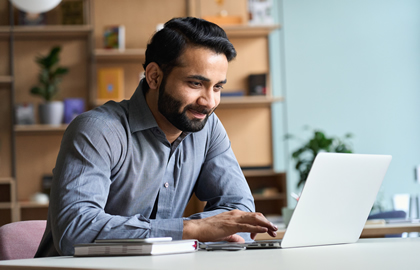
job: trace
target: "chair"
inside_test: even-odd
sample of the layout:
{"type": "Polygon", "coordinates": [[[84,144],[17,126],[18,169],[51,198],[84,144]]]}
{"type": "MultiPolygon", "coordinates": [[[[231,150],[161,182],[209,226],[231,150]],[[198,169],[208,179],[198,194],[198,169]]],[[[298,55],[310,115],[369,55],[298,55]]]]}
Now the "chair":
{"type": "Polygon", "coordinates": [[[46,227],[46,220],[34,220],[30,221],[23,221],[11,223],[4,225],[0,228],[0,260],[24,259],[29,258],[33,258],[36,252],[43,235],[44,231],[46,227]]]}

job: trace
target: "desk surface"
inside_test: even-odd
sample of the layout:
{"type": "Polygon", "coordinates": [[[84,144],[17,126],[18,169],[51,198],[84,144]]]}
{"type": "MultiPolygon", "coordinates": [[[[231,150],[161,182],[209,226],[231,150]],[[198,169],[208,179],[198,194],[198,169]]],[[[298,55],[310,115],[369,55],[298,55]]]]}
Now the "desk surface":
{"type": "MultiPolygon", "coordinates": [[[[373,224],[365,225],[361,235],[361,239],[362,238],[383,237],[388,234],[400,234],[406,232],[420,232],[420,223],[405,223],[383,224],[373,224]]],[[[279,229],[277,233],[276,239],[282,239],[286,230],[284,227],[284,224],[279,224],[279,229]]],[[[258,234],[256,238],[257,240],[261,240],[274,239],[267,234],[258,234]]]]}
{"type": "Polygon", "coordinates": [[[420,248],[420,238],[380,238],[378,239],[362,239],[353,244],[284,249],[249,250],[239,251],[199,251],[192,253],[152,256],[101,257],[80,258],[68,257],[56,257],[6,261],[0,261],[0,270],[7,269],[17,270],[26,269],[81,269],[197,269],[203,270],[226,269],[261,269],[265,267],[274,267],[274,269],[321,269],[326,270],[335,269],[379,269],[383,270],[392,269],[413,269],[415,265],[419,266],[418,255],[420,248]]]}

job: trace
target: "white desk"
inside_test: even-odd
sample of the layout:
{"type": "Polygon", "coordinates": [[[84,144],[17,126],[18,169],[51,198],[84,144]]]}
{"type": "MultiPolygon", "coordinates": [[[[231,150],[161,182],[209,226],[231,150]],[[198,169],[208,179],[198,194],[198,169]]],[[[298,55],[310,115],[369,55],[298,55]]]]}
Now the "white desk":
{"type": "Polygon", "coordinates": [[[155,256],[99,257],[82,258],[66,257],[57,257],[7,261],[0,261],[0,269],[11,269],[16,270],[31,269],[72,269],[176,269],[184,270],[189,269],[209,270],[220,269],[253,269],[292,269],[314,269],[333,270],[340,269],[344,270],[367,269],[379,269],[383,270],[392,269],[420,269],[420,263],[418,259],[420,247],[420,238],[382,238],[378,239],[361,239],[358,243],[354,244],[286,249],[248,250],[232,252],[226,251],[215,251],[211,252],[203,251],[192,253],[155,256]]]}
{"type": "MultiPolygon", "coordinates": [[[[405,223],[383,224],[367,224],[365,225],[360,238],[370,238],[383,237],[388,234],[400,234],[406,232],[420,232],[420,223],[405,223]]],[[[277,234],[276,239],[282,239],[286,231],[284,224],[277,224],[279,228],[277,234]]],[[[258,240],[268,240],[273,238],[266,233],[262,234],[258,234],[256,238],[258,240]]]]}

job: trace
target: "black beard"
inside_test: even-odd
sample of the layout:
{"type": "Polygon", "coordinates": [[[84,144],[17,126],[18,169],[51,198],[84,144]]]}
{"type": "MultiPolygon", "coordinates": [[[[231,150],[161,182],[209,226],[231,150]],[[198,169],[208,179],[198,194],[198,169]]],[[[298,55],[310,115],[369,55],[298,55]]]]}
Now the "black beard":
{"type": "Polygon", "coordinates": [[[182,131],[189,132],[197,132],[203,129],[209,117],[214,110],[209,110],[204,107],[200,106],[195,106],[191,104],[185,106],[182,112],[178,112],[181,110],[182,104],[181,102],[170,95],[165,91],[166,81],[164,78],[159,88],[158,107],[159,112],[174,126],[178,129],[182,131]],[[187,117],[186,112],[191,109],[206,115],[205,119],[195,119],[191,120],[187,117]]]}

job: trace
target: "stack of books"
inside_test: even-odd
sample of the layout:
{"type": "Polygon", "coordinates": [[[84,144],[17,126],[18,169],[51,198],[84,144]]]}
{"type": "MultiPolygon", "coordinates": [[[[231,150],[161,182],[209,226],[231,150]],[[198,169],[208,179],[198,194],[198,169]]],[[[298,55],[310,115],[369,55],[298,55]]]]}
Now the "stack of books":
{"type": "Polygon", "coordinates": [[[89,256],[113,256],[136,255],[156,255],[180,253],[193,252],[198,249],[198,240],[193,239],[185,240],[174,240],[173,242],[171,237],[164,237],[162,238],[130,239],[107,239],[97,240],[93,243],[81,244],[77,244],[74,246],[75,250],[74,256],[78,257],[89,256]]]}

